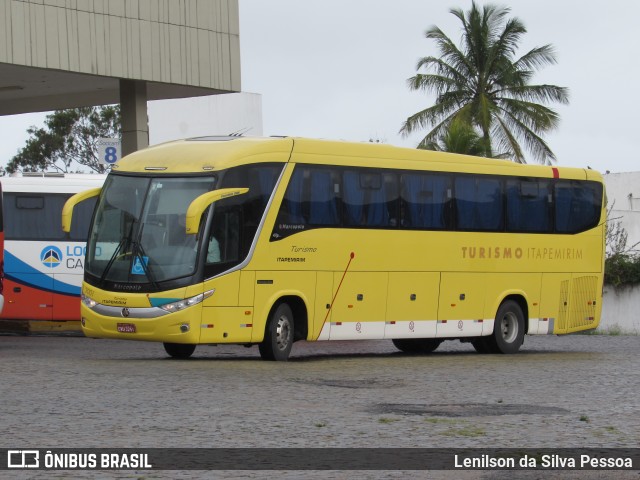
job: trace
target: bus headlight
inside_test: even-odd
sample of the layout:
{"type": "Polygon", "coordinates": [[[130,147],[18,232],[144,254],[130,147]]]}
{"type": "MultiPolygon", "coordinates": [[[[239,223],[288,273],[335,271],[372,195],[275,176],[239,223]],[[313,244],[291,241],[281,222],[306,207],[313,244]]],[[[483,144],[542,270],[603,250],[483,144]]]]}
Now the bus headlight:
{"type": "Polygon", "coordinates": [[[216,291],[214,289],[198,295],[175,302],[170,303],[160,306],[160,308],[170,313],[176,312],[197,304],[202,302],[205,299],[211,296],[216,291]]]}
{"type": "Polygon", "coordinates": [[[87,307],[92,309],[93,308],[97,305],[97,302],[84,294],[83,292],[81,295],[81,300],[87,307]]]}

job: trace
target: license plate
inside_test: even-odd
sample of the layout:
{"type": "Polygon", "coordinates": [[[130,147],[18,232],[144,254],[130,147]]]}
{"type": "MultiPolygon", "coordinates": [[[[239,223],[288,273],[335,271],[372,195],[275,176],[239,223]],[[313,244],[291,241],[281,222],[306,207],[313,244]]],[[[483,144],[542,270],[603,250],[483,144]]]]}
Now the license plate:
{"type": "Polygon", "coordinates": [[[127,323],[118,323],[117,326],[117,331],[121,333],[136,333],[136,328],[135,324],[127,323]]]}

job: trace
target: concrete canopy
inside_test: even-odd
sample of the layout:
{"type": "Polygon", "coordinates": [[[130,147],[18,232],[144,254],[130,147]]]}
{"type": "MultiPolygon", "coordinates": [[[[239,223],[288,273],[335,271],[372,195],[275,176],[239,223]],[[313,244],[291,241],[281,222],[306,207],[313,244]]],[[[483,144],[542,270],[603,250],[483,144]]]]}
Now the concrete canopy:
{"type": "Polygon", "coordinates": [[[148,141],[148,127],[146,123],[146,100],[190,97],[240,91],[239,25],[237,0],[0,0],[0,115],[6,115],[87,106],[122,103],[123,154],[144,147],[148,141]]]}
{"type": "MultiPolygon", "coordinates": [[[[29,67],[0,63],[0,115],[7,115],[55,110],[60,109],[120,103],[120,83],[118,78],[90,75],[66,71],[29,67]]],[[[192,97],[230,92],[224,90],[155,82],[147,82],[147,100],[155,100],[192,97]]]]}

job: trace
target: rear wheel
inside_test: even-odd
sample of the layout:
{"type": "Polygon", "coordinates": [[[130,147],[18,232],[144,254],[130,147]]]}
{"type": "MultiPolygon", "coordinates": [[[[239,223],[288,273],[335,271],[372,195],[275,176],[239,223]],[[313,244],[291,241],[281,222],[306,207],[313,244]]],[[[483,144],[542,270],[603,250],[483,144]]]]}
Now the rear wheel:
{"type": "Polygon", "coordinates": [[[512,300],[506,300],[499,308],[495,319],[493,335],[486,337],[485,342],[491,353],[512,354],[517,352],[523,343],[525,331],[525,324],[524,315],[521,308],[518,303],[512,300]]]}
{"type": "Polygon", "coordinates": [[[261,356],[264,360],[287,361],[292,347],[294,336],[294,321],[291,309],[287,304],[283,303],[278,306],[270,317],[268,323],[263,342],[258,346],[261,356]]]}
{"type": "Polygon", "coordinates": [[[192,344],[163,343],[166,352],[173,358],[180,359],[186,359],[190,357],[195,351],[196,345],[192,344]]]}
{"type": "Polygon", "coordinates": [[[430,353],[436,350],[443,340],[439,339],[428,338],[426,339],[393,339],[392,341],[395,346],[404,353],[415,354],[425,354],[430,353]]]}

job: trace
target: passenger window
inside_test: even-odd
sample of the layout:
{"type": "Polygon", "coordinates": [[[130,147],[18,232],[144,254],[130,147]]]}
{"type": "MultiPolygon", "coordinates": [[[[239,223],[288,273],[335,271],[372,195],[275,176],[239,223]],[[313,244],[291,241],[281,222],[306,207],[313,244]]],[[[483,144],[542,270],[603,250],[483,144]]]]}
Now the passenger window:
{"type": "MultiPolygon", "coordinates": [[[[63,206],[70,195],[52,194],[30,194],[4,193],[5,236],[7,240],[64,240],[66,235],[61,229],[60,218],[63,206]]],[[[87,226],[84,239],[86,240],[87,226]]]]}
{"type": "Polygon", "coordinates": [[[550,232],[552,223],[551,218],[551,197],[550,182],[546,180],[526,179],[509,179],[506,185],[507,209],[507,230],[511,232],[524,232],[539,233],[550,232]]]}
{"type": "Polygon", "coordinates": [[[340,221],[338,207],[338,197],[340,190],[337,171],[326,167],[309,167],[297,165],[295,169],[284,196],[278,215],[272,238],[276,240],[309,228],[340,226],[340,221]]]}
{"type": "Polygon", "coordinates": [[[215,207],[213,223],[207,244],[206,264],[235,263],[241,261],[240,240],[240,229],[242,213],[241,208],[237,207],[228,208],[220,205],[215,207]]]}
{"type": "Polygon", "coordinates": [[[555,184],[555,207],[556,229],[559,233],[577,233],[592,228],[598,224],[600,217],[602,205],[602,185],[594,182],[578,182],[562,181],[555,184]]]}
{"type": "Polygon", "coordinates": [[[481,178],[477,176],[460,176],[455,179],[455,192],[457,219],[457,227],[462,230],[493,231],[503,231],[503,204],[501,180],[493,178],[481,178]]]}
{"type": "Polygon", "coordinates": [[[360,170],[344,170],[343,175],[343,191],[344,219],[345,226],[388,227],[397,226],[397,184],[396,175],[362,169],[360,170]]]}
{"type": "Polygon", "coordinates": [[[449,226],[450,210],[452,191],[451,178],[445,175],[414,173],[415,174],[406,173],[401,176],[403,215],[402,227],[413,229],[443,229],[449,226]]]}

